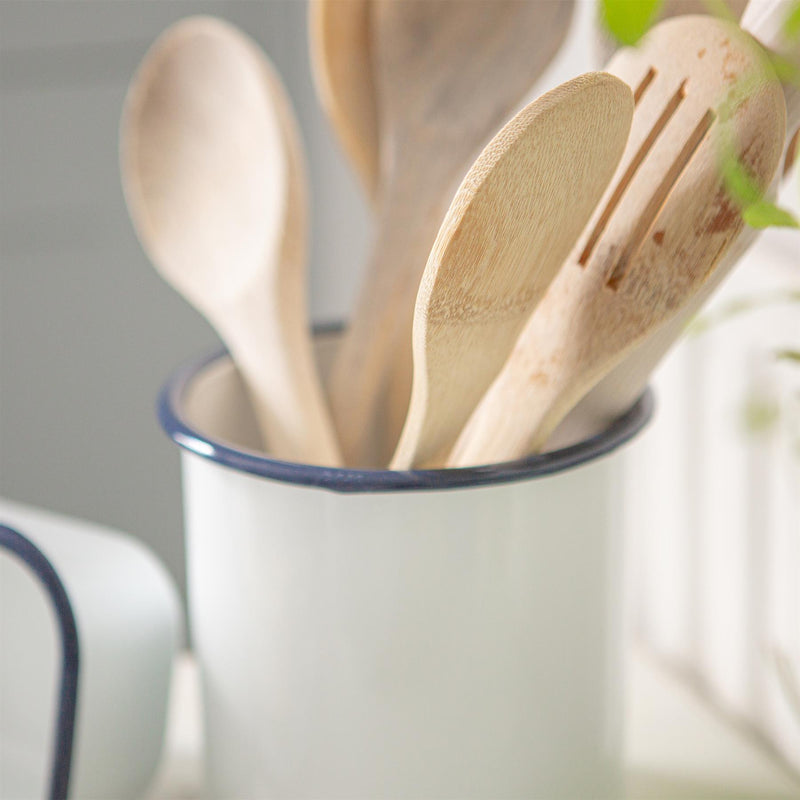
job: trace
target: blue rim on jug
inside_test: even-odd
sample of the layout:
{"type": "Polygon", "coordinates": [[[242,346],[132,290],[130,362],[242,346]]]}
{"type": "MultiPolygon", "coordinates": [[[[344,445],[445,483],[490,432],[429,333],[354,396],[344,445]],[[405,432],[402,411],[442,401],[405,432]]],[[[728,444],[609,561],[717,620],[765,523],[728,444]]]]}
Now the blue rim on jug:
{"type": "Polygon", "coordinates": [[[615,420],[603,431],[597,435],[568,447],[507,462],[466,468],[401,471],[336,468],[281,461],[255,451],[238,448],[207,435],[191,424],[182,413],[184,396],[192,381],[209,366],[228,354],[223,351],[194,360],[173,373],[161,390],[158,401],[158,418],[163,429],[179,446],[195,454],[237,471],[281,482],[327,489],[338,492],[361,493],[438,490],[464,488],[521,481],[548,475],[579,466],[614,451],[635,436],[651,419],[654,408],[654,396],[648,388],[629,410],[615,420]]]}

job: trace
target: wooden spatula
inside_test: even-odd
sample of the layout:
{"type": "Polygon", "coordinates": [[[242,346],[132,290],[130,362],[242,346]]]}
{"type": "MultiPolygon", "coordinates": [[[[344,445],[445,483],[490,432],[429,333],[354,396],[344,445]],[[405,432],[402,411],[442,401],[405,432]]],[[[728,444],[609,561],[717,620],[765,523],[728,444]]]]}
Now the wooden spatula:
{"type": "Polygon", "coordinates": [[[502,366],[517,335],[565,259],[613,175],[627,141],[633,110],[633,96],[627,84],[605,73],[591,73],[565,83],[531,103],[502,128],[472,166],[453,201],[438,234],[421,281],[414,318],[414,377],[409,414],[391,465],[392,469],[441,466],[471,411],[502,366]]]}
{"type": "Polygon", "coordinates": [[[354,167],[371,202],[376,203],[379,173],[377,103],[372,55],[371,26],[371,0],[311,0],[309,7],[309,39],[312,66],[317,93],[346,154],[354,167]]]}
{"type": "Polygon", "coordinates": [[[469,2],[378,0],[372,4],[372,41],[381,135],[381,180],[379,228],[372,261],[351,322],[333,368],[329,389],[334,418],[348,465],[375,466],[387,463],[399,436],[410,392],[412,367],[411,338],[414,300],[426,259],[453,194],[476,155],[520,103],[559,46],[573,10],[570,2],[543,3],[514,0],[473,0],[469,2]]]}
{"type": "Polygon", "coordinates": [[[642,342],[676,317],[715,275],[744,224],[725,187],[718,165],[722,139],[734,141],[736,153],[762,187],[768,186],[779,164],[785,133],[785,105],[781,88],[760,47],[733,23],[700,16],[669,19],[652,30],[641,47],[622,51],[609,63],[609,71],[631,84],[637,104],[630,141],[615,179],[580,241],[521,334],[510,358],[463,430],[448,462],[455,467],[512,459],[540,449],[558,423],[585,393],[642,342]],[[736,92],[746,85],[749,90],[743,102],[732,102],[736,92]]]}

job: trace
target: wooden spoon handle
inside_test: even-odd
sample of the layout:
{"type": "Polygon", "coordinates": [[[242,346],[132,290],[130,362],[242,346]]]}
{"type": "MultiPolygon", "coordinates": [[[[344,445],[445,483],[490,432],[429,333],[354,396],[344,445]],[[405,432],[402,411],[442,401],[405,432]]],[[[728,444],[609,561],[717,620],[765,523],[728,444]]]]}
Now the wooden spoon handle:
{"type": "MultiPolygon", "coordinates": [[[[411,389],[411,336],[415,298],[421,274],[441,221],[447,209],[448,197],[440,193],[426,193],[418,173],[411,173],[393,181],[383,205],[383,218],[353,317],[336,355],[328,384],[331,408],[345,463],[350,466],[384,467],[393,452],[405,414],[411,389]],[[392,414],[394,397],[399,399],[397,413],[392,414]]],[[[428,172],[435,186],[444,183],[433,166],[428,172]]]]}
{"type": "MultiPolygon", "coordinates": [[[[477,410],[467,422],[447,460],[447,467],[457,468],[508,461],[539,450],[543,445],[559,420],[562,406],[577,401],[577,397],[571,400],[557,384],[531,381],[524,392],[520,392],[516,372],[502,371],[484,395],[477,410]],[[534,439],[520,440],[519,422],[522,418],[526,421],[526,429],[535,431],[534,439]]],[[[527,353],[513,350],[509,358],[524,371],[527,353]]]]}
{"type": "Polygon", "coordinates": [[[250,395],[253,410],[270,455],[275,458],[300,463],[329,466],[340,466],[341,457],[316,367],[311,340],[306,328],[300,336],[295,321],[285,319],[297,307],[293,304],[280,305],[270,296],[266,285],[261,285],[240,296],[221,313],[214,315],[212,321],[229,349],[250,395]],[[262,343],[272,343],[268,348],[262,343]]]}

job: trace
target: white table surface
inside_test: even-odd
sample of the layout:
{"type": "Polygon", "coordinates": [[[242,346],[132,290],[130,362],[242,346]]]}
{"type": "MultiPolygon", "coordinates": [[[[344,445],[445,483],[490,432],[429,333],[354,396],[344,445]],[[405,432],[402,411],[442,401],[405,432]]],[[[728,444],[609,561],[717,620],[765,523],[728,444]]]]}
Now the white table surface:
{"type": "MultiPolygon", "coordinates": [[[[800,800],[800,779],[775,759],[757,742],[728,722],[687,686],[654,662],[648,655],[637,652],[631,655],[627,723],[628,800],[800,800]]],[[[176,666],[164,761],[146,800],[193,800],[202,796],[202,729],[197,670],[190,656],[183,655],[176,666]]]]}

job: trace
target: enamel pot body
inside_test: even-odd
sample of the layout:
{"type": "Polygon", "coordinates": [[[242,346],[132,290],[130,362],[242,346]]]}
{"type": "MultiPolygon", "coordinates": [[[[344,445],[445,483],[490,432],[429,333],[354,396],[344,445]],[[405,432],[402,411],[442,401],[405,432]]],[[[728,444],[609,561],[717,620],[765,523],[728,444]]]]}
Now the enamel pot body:
{"type": "Polygon", "coordinates": [[[331,469],[276,461],[259,452],[256,430],[237,371],[224,354],[187,366],[174,375],[161,394],[160,415],[165,430],[182,448],[191,625],[203,679],[209,789],[213,797],[310,798],[427,798],[616,797],[622,792],[623,550],[619,520],[619,447],[645,426],[653,407],[649,393],[604,433],[569,448],[516,462],[472,469],[407,472],[331,469]]]}

